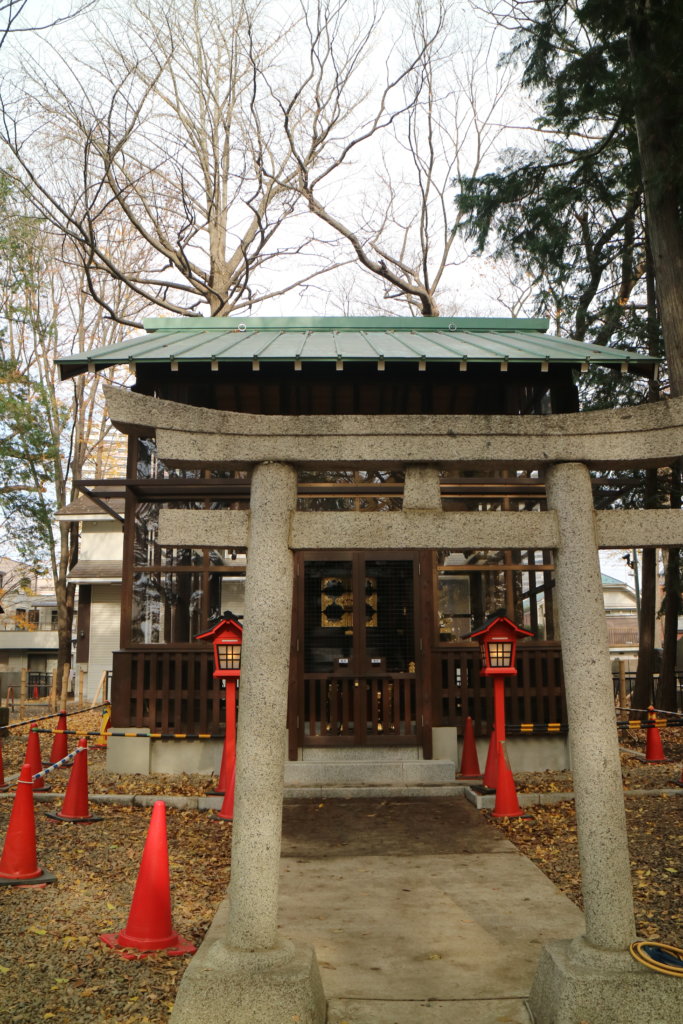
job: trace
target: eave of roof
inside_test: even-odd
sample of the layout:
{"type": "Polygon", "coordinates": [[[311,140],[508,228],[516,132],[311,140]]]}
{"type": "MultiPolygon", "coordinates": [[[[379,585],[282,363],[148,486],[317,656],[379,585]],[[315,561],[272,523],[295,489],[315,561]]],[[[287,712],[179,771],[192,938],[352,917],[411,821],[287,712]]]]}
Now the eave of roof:
{"type": "Polygon", "coordinates": [[[659,361],[650,356],[546,334],[549,325],[546,319],[353,317],[347,318],[192,318],[151,319],[143,321],[147,333],[134,336],[119,344],[58,359],[63,378],[119,364],[165,364],[175,368],[182,363],[210,363],[215,370],[221,362],[272,363],[334,362],[341,368],[344,362],[375,362],[386,361],[408,363],[511,364],[515,363],[568,364],[584,368],[592,365],[615,365],[623,369],[651,370],[659,361]]]}
{"type": "Polygon", "coordinates": [[[117,583],[122,581],[122,564],[120,560],[85,560],[81,559],[69,573],[69,581],[76,583],[117,583]]]}

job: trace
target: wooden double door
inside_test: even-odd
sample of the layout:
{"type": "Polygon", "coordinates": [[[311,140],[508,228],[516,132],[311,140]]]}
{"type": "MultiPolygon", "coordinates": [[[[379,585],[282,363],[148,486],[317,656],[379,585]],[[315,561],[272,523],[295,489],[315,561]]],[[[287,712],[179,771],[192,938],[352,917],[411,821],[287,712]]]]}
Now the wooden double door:
{"type": "Polygon", "coordinates": [[[299,746],[416,744],[420,742],[421,708],[416,653],[418,646],[416,623],[416,558],[408,553],[355,552],[300,552],[297,561],[290,730],[295,726],[299,746]]]}

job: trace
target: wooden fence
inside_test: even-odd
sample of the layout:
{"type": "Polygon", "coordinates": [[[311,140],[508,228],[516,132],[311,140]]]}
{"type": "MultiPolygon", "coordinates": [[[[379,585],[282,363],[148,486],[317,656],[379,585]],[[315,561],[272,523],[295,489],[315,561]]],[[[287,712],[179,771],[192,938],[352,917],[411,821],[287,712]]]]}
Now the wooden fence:
{"type": "Polygon", "coordinates": [[[222,734],[224,730],[224,692],[219,681],[213,679],[213,654],[211,649],[188,648],[169,650],[145,650],[114,652],[113,668],[115,684],[112,688],[112,723],[116,726],[132,726],[166,734],[222,734]]]}
{"type": "MultiPolygon", "coordinates": [[[[434,726],[455,726],[463,730],[467,716],[473,718],[476,735],[488,735],[493,718],[493,686],[491,677],[482,677],[479,650],[472,645],[441,647],[432,654],[432,712],[434,726]]],[[[517,648],[517,676],[505,676],[506,720],[511,724],[526,722],[566,722],[566,710],[564,696],[560,644],[556,643],[529,642],[517,648]]]]}

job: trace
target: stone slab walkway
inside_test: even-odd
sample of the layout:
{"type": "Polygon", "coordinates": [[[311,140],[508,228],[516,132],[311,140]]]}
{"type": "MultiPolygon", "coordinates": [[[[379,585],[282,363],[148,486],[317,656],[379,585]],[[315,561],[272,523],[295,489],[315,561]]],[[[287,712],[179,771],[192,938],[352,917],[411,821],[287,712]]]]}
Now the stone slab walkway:
{"type": "Polygon", "coordinates": [[[575,936],[583,931],[582,914],[553,884],[462,797],[424,800],[343,800],[286,804],[284,814],[280,921],[283,934],[295,941],[315,946],[328,1003],[328,1024],[529,1024],[525,1003],[542,946],[548,939],[575,936]]]}

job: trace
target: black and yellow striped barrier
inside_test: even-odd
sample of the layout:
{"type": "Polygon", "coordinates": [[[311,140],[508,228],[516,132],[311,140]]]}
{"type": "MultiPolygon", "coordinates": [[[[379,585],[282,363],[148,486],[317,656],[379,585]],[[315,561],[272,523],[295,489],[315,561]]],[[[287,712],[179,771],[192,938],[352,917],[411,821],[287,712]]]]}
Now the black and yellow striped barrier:
{"type": "Polygon", "coordinates": [[[159,733],[131,732],[116,730],[110,730],[109,737],[143,738],[148,739],[175,740],[224,740],[224,734],[159,733]]]}
{"type": "Polygon", "coordinates": [[[511,736],[520,735],[524,736],[533,735],[551,735],[566,734],[568,730],[568,723],[556,722],[548,723],[519,723],[506,725],[506,734],[511,736]]]}

